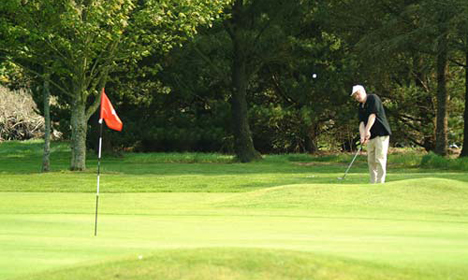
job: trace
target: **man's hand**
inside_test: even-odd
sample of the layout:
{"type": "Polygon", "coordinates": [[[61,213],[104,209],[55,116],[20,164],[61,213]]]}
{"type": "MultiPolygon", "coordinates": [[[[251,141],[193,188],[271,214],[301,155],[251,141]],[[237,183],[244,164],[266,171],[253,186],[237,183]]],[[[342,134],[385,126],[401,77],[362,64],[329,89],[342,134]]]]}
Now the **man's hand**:
{"type": "Polygon", "coordinates": [[[366,130],[364,134],[364,142],[362,143],[366,144],[370,139],[371,135],[370,130],[366,130]]]}
{"type": "Polygon", "coordinates": [[[374,123],[375,121],[375,114],[371,114],[369,117],[369,121],[367,126],[364,125],[364,122],[361,122],[359,127],[360,137],[360,141],[362,145],[367,144],[367,143],[370,139],[371,135],[370,129],[374,123]]]}
{"type": "Polygon", "coordinates": [[[361,130],[361,140],[364,140],[360,143],[365,144],[369,141],[371,137],[371,133],[370,131],[375,122],[376,118],[376,114],[370,114],[368,120],[367,124],[365,127],[363,122],[361,122],[362,126],[361,130]]]}

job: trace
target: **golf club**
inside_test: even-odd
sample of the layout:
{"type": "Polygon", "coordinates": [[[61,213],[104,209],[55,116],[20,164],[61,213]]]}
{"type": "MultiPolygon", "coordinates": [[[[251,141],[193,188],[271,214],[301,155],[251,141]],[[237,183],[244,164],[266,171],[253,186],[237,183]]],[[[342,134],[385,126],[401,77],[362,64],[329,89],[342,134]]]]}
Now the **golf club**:
{"type": "Polygon", "coordinates": [[[346,176],[349,170],[354,162],[356,158],[360,152],[362,147],[362,145],[360,145],[356,153],[348,167],[345,172],[343,176],[342,177],[338,177],[338,180],[343,180],[346,176]]]}

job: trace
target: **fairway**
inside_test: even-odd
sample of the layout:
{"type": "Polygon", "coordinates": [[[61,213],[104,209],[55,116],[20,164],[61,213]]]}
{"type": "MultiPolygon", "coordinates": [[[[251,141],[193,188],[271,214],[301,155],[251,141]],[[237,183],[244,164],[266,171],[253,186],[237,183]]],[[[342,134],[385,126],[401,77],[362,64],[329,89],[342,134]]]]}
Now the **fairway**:
{"type": "MultiPolygon", "coordinates": [[[[467,174],[454,172],[439,173],[416,169],[394,169],[385,185],[367,185],[365,165],[362,158],[343,183],[336,180],[343,168],[343,163],[321,164],[311,157],[307,158],[316,165],[300,164],[288,160],[266,159],[262,162],[246,164],[222,163],[163,163],[159,162],[125,163],[131,156],[122,159],[122,164],[115,158],[104,162],[105,169],[102,179],[98,236],[94,237],[94,175],[92,171],[81,173],[62,171],[40,174],[4,155],[0,164],[22,166],[23,172],[2,172],[0,203],[0,279],[293,279],[464,279],[468,273],[468,199],[467,174]],[[142,192],[134,191],[141,184],[142,192]]],[[[33,154],[26,157],[32,161],[37,157],[33,154]]]]}

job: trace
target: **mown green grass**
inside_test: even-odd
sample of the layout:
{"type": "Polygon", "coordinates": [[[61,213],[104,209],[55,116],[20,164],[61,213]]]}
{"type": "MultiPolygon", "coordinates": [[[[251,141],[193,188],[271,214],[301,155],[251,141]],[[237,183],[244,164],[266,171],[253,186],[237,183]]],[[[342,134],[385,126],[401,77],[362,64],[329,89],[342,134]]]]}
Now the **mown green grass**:
{"type": "MultiPolygon", "coordinates": [[[[83,279],[94,279],[95,274],[102,274],[102,279],[117,279],[106,274],[109,269],[140,255],[146,258],[158,254],[159,250],[178,249],[188,253],[195,248],[212,248],[201,259],[217,258],[219,248],[250,248],[252,257],[243,261],[253,263],[252,279],[270,279],[254,275],[256,270],[263,271],[267,265],[255,257],[258,249],[287,251],[291,254],[305,252],[310,254],[310,259],[325,257],[331,262],[341,260],[348,264],[350,271],[357,265],[382,268],[378,275],[388,275],[389,280],[403,274],[408,279],[462,279],[467,272],[468,248],[466,206],[467,196],[465,190],[457,195],[452,192],[441,197],[440,191],[431,192],[438,187],[427,180],[420,196],[417,190],[403,191],[404,187],[390,186],[384,190],[368,190],[368,186],[343,185],[349,190],[344,194],[332,192],[328,201],[323,193],[324,185],[293,186],[250,192],[244,196],[234,193],[150,193],[102,194],[101,199],[101,211],[98,237],[93,237],[94,195],[83,193],[3,193],[0,213],[1,233],[0,276],[33,274],[19,279],[67,279],[78,270],[82,273],[94,271],[83,279]],[[414,197],[417,203],[409,204],[399,198],[405,195],[414,197]],[[458,198],[452,202],[462,205],[451,206],[450,201],[454,196],[458,198]],[[431,208],[437,201],[443,201],[437,207],[431,208]],[[36,275],[45,269],[50,271],[36,275]]],[[[130,275],[141,269],[138,263],[124,265],[130,275]]],[[[367,279],[365,275],[357,273],[341,279],[367,279]]],[[[188,273],[191,268],[182,261],[183,273],[188,273]]],[[[334,279],[330,278],[312,278],[315,274],[310,274],[308,279],[334,279]]],[[[162,262],[158,265],[171,267],[170,263],[162,262]]],[[[213,269],[211,262],[206,264],[207,270],[213,269]]],[[[178,259],[178,252],[174,252],[173,258],[178,259]]],[[[240,261],[233,254],[234,261],[240,261]]]]}
{"type": "MultiPolygon", "coordinates": [[[[265,156],[263,161],[246,164],[232,162],[232,155],[186,153],[180,154],[138,154],[130,153],[119,157],[104,155],[101,166],[102,176],[102,191],[118,193],[127,192],[245,192],[265,188],[293,184],[334,184],[338,183],[351,184],[360,184],[368,182],[366,159],[364,155],[359,156],[344,183],[336,179],[343,174],[353,155],[345,154],[326,156],[294,155],[275,155],[265,156]]],[[[1,174],[0,191],[49,192],[95,192],[96,184],[97,156],[89,151],[87,164],[88,170],[84,172],[69,172],[69,149],[67,143],[52,143],[51,166],[52,172],[46,174],[40,173],[42,157],[42,144],[39,140],[30,142],[5,142],[0,145],[0,170],[1,174]]],[[[452,179],[467,182],[468,178],[463,172],[456,170],[442,170],[418,167],[422,157],[413,153],[390,155],[388,182],[431,177],[452,179]]]]}
{"type": "MultiPolygon", "coordinates": [[[[292,280],[303,279],[324,279],[328,280],[343,279],[365,279],[369,280],[402,279],[413,279],[408,275],[415,275],[414,270],[409,273],[407,269],[399,269],[373,263],[326,256],[304,252],[279,250],[226,248],[223,249],[162,250],[156,254],[139,258],[135,256],[110,263],[98,264],[91,267],[83,267],[62,271],[52,274],[48,273],[25,279],[40,279],[46,277],[51,280],[68,279],[70,273],[79,279],[133,279],[137,280],[152,279],[168,280],[183,279],[197,279],[201,280],[210,279],[288,279],[292,280]]],[[[422,276],[431,278],[429,274],[421,273],[422,276]]]]}
{"type": "Polygon", "coordinates": [[[88,171],[77,173],[68,172],[68,151],[66,144],[54,143],[52,159],[53,171],[48,174],[40,174],[41,142],[7,142],[0,145],[0,279],[287,279],[464,279],[468,273],[468,175],[462,172],[421,168],[416,164],[423,156],[415,154],[395,155],[389,169],[388,183],[384,185],[368,185],[365,157],[360,157],[355,168],[343,182],[336,179],[344,170],[353,154],[330,156],[326,159],[307,155],[282,155],[265,157],[263,161],[246,164],[233,163],[230,156],[190,154],[125,154],[121,157],[103,158],[98,236],[94,237],[94,211],[96,178],[93,155],[89,154],[88,171]],[[403,157],[414,158],[405,165],[403,157]]]}

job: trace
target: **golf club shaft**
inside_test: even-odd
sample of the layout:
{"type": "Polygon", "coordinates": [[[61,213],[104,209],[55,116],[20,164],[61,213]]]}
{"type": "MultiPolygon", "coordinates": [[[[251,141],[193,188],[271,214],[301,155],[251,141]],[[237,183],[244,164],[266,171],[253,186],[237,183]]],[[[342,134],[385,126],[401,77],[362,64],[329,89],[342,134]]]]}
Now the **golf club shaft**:
{"type": "Polygon", "coordinates": [[[345,172],[344,176],[341,178],[344,179],[348,172],[355,160],[361,150],[362,146],[359,146],[359,147],[351,162],[345,172]]]}

